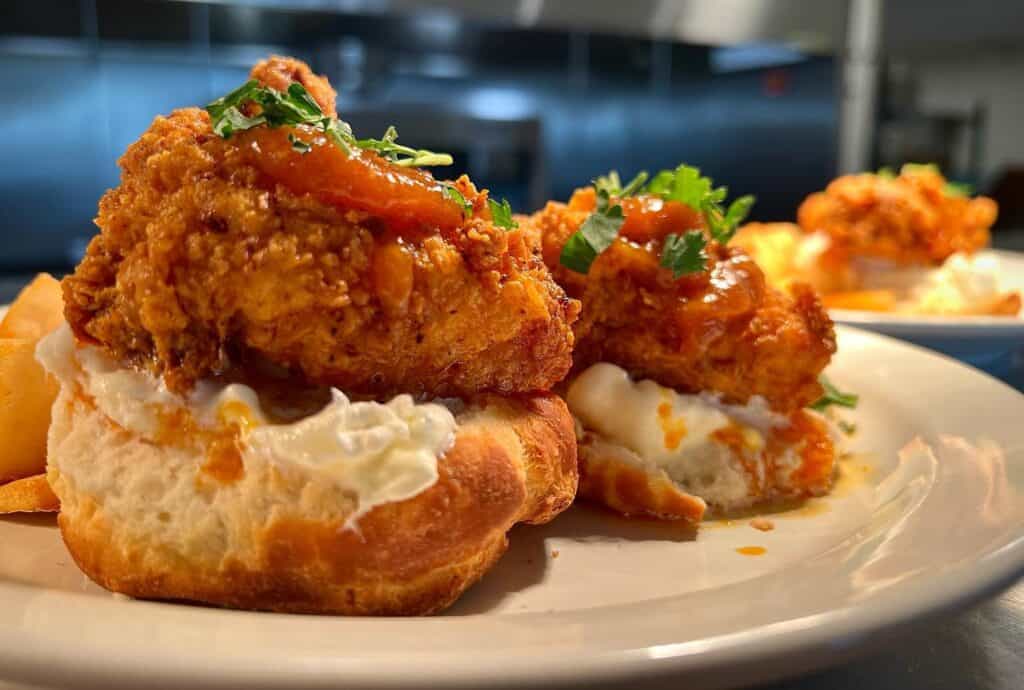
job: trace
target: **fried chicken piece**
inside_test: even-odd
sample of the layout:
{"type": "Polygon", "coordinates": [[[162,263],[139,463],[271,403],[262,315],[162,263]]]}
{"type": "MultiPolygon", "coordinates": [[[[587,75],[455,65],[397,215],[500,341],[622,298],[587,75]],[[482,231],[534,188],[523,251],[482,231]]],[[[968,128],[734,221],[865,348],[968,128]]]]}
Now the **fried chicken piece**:
{"type": "MultiPolygon", "coordinates": [[[[293,369],[312,383],[336,386],[353,395],[384,396],[402,392],[435,396],[466,395],[485,390],[507,393],[549,388],[569,371],[578,306],[556,285],[540,259],[531,254],[520,231],[506,231],[492,224],[485,195],[464,178],[454,184],[474,207],[470,219],[428,173],[396,166],[370,151],[346,152],[308,127],[254,128],[224,140],[213,133],[207,112],[191,107],[157,119],[121,159],[122,183],[102,198],[96,223],[101,228],[74,274],[63,281],[67,317],[78,337],[101,344],[120,359],[163,375],[171,389],[184,392],[197,380],[222,372],[251,355],[293,369]],[[305,155],[294,149],[288,135],[305,140],[311,148],[305,155]]],[[[334,91],[300,62],[277,58],[256,66],[252,76],[283,90],[290,78],[303,82],[325,110],[333,110],[334,91]]]]}
{"type": "Polygon", "coordinates": [[[938,265],[955,252],[972,253],[986,246],[990,238],[989,229],[996,219],[998,210],[996,203],[987,197],[969,197],[947,193],[945,178],[931,166],[906,166],[900,175],[894,178],[873,174],[844,175],[831,182],[824,191],[810,195],[798,209],[798,224],[807,232],[821,231],[828,234],[837,249],[851,255],[887,259],[898,263],[938,265]]]}
{"type": "Polygon", "coordinates": [[[337,116],[336,103],[337,94],[325,76],[317,75],[303,62],[292,58],[276,55],[256,64],[251,71],[250,78],[284,93],[292,83],[300,83],[317,102],[324,113],[330,116],[337,116]]]}
{"type": "Polygon", "coordinates": [[[777,411],[792,411],[811,403],[822,394],[817,378],[836,348],[832,324],[811,288],[796,286],[793,299],[767,286],[761,269],[742,251],[708,241],[708,271],[673,278],[671,271],[658,265],[664,235],[703,228],[702,216],[682,204],[649,197],[622,199],[626,220],[613,244],[596,258],[586,276],[560,266],[559,257],[565,243],[595,208],[594,188],[578,189],[568,204],[552,202],[525,223],[557,281],[584,306],[575,328],[577,340],[573,363],[578,370],[603,360],[624,367],[636,378],[649,378],[684,392],[717,391],[730,402],[745,403],[752,395],[764,396],[777,411]]]}

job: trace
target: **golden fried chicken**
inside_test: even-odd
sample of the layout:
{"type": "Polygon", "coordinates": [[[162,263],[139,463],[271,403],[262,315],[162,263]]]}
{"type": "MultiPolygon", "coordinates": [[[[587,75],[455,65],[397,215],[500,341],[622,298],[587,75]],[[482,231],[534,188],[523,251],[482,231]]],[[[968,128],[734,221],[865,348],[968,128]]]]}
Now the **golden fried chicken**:
{"type": "Polygon", "coordinates": [[[997,207],[994,201],[985,197],[970,198],[962,194],[951,193],[944,178],[933,166],[906,166],[897,177],[872,174],[847,175],[832,181],[824,191],[810,195],[798,209],[798,223],[805,232],[821,231],[829,236],[836,249],[857,256],[880,258],[903,264],[939,265],[952,254],[959,252],[973,253],[989,243],[989,229],[996,219],[997,207]]]}
{"type": "Polygon", "coordinates": [[[620,200],[626,219],[614,242],[596,258],[585,276],[559,264],[563,247],[597,205],[594,188],[578,189],[568,204],[551,202],[528,221],[535,241],[558,282],[584,305],[576,329],[577,344],[573,359],[577,370],[602,361],[620,365],[637,379],[646,377],[683,392],[716,391],[728,401],[741,403],[756,395],[764,396],[777,411],[792,411],[811,403],[822,394],[817,378],[836,348],[832,325],[814,293],[805,286],[796,288],[792,299],[767,286],[761,269],[742,251],[707,241],[708,270],[676,278],[658,262],[665,235],[704,228],[703,216],[682,203],[645,195],[620,200]]]}
{"type": "MultiPolygon", "coordinates": [[[[547,388],[564,376],[571,365],[572,325],[580,308],[552,280],[544,264],[528,250],[521,231],[494,226],[485,195],[464,178],[453,185],[472,209],[466,209],[427,172],[399,166],[370,150],[341,148],[314,127],[255,127],[223,139],[212,131],[209,113],[191,107],[157,119],[121,159],[122,183],[103,197],[96,222],[100,229],[75,273],[64,281],[67,319],[79,337],[102,344],[117,357],[164,375],[171,388],[183,392],[196,380],[224,371],[233,361],[253,355],[300,372],[312,383],[337,386],[354,395],[386,395],[401,392],[456,396],[486,390],[507,393],[547,388]]],[[[294,79],[302,83],[325,113],[333,113],[335,94],[327,82],[298,61],[275,58],[255,66],[251,76],[281,91],[294,79]]]]}
{"type": "Polygon", "coordinates": [[[336,93],[326,78],[316,74],[303,62],[290,57],[274,56],[258,63],[251,69],[250,78],[258,81],[279,91],[286,91],[292,83],[300,83],[319,105],[325,115],[336,116],[336,93]]]}

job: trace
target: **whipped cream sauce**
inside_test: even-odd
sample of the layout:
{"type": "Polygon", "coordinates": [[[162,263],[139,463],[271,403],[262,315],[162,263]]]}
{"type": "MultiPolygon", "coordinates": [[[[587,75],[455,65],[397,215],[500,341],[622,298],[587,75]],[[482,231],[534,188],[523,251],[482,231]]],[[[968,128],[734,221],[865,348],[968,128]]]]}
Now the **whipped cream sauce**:
{"type": "Polygon", "coordinates": [[[169,412],[186,411],[201,430],[236,429],[241,442],[243,462],[250,458],[299,469],[321,477],[327,476],[358,496],[358,509],[349,522],[380,504],[408,499],[431,487],[438,479],[437,460],[454,445],[457,424],[451,411],[442,404],[414,401],[410,395],[400,395],[387,402],[353,402],[339,390],[332,389],[330,403],[315,413],[290,423],[274,423],[253,388],[239,383],[200,382],[187,397],[171,392],[159,377],[121,365],[97,347],[77,343],[66,323],[41,341],[37,349],[37,360],[66,387],[80,389],[113,423],[155,442],[169,412]]]}

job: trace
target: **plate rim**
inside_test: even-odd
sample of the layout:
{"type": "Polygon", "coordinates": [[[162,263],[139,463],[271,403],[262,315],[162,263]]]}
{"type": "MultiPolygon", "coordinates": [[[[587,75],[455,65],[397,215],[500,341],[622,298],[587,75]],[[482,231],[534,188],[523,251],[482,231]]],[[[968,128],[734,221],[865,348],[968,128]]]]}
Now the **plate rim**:
{"type": "MultiPolygon", "coordinates": [[[[120,657],[111,665],[108,645],[101,640],[78,640],[72,632],[57,640],[72,646],[55,656],[52,643],[36,634],[27,644],[18,645],[27,633],[23,627],[0,619],[0,678],[30,682],[52,682],[57,678],[108,686],[128,686],[140,682],[226,687],[246,683],[251,689],[286,684],[305,687],[342,686],[363,687],[432,687],[437,685],[487,687],[503,684],[534,686],[562,682],[581,683],[633,679],[699,671],[709,674],[729,672],[729,682],[765,681],[833,663],[922,620],[965,608],[1009,586],[1024,574],[1024,527],[1023,523],[1010,531],[1012,537],[1001,546],[925,580],[914,579],[873,595],[856,604],[711,637],[652,647],[615,649],[610,651],[544,654],[529,649],[501,655],[494,664],[466,663],[457,652],[416,656],[409,667],[403,662],[386,669],[355,655],[311,659],[279,658],[269,667],[248,668],[202,664],[203,676],[196,677],[194,669],[202,659],[173,654],[120,657]],[[814,654],[828,646],[828,654],[814,654]]],[[[986,373],[946,355],[873,332],[842,325],[838,330],[919,356],[944,360],[947,365],[961,367],[1023,402],[1024,395],[986,373]]],[[[31,596],[34,586],[0,580],[0,605],[10,597],[31,596]]],[[[195,609],[204,615],[275,616],[213,609],[195,609]]],[[[93,595],[59,591],[57,599],[97,599],[93,595]]],[[[153,612],[168,605],[152,602],[133,602],[153,612]]]]}

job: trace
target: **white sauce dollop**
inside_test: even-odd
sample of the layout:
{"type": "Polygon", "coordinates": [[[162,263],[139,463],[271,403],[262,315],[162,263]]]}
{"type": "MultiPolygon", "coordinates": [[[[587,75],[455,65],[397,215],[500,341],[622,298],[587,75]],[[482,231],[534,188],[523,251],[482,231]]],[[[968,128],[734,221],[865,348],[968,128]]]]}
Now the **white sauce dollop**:
{"type": "Polygon", "coordinates": [[[331,390],[331,401],[318,412],[292,423],[273,424],[252,387],[237,383],[225,385],[201,381],[187,398],[170,391],[158,377],[120,365],[99,348],[76,343],[69,327],[65,324],[39,343],[36,358],[66,387],[77,387],[95,401],[96,407],[117,424],[152,441],[159,432],[162,416],[175,409],[186,410],[201,428],[214,429],[227,424],[236,424],[243,440],[243,463],[250,458],[299,469],[321,477],[326,476],[357,495],[359,506],[349,522],[380,504],[407,500],[432,486],[438,479],[437,460],[454,445],[457,422],[448,407],[434,403],[416,403],[410,395],[400,395],[388,402],[351,402],[340,390],[331,390]]]}
{"type": "Polygon", "coordinates": [[[352,402],[337,389],[332,389],[332,401],[319,412],[291,424],[259,426],[251,431],[248,437],[249,451],[269,461],[303,467],[312,472],[328,474],[359,496],[359,509],[350,521],[377,505],[404,500],[417,495],[438,480],[437,459],[454,444],[455,418],[445,406],[431,403],[416,403],[410,395],[399,395],[387,403],[369,402],[352,402]]]}
{"type": "Polygon", "coordinates": [[[96,347],[86,345],[78,346],[69,326],[65,323],[38,343],[36,359],[65,386],[78,385],[84,393],[93,399],[98,409],[120,426],[151,439],[159,432],[160,411],[180,407],[184,404],[181,398],[167,389],[163,382],[148,374],[122,366],[96,347]]]}
{"type": "MultiPolygon", "coordinates": [[[[638,461],[661,468],[684,489],[714,504],[726,505],[744,503],[750,492],[750,478],[738,462],[732,449],[715,438],[715,432],[725,428],[738,429],[751,456],[756,456],[765,448],[768,435],[774,427],[787,426],[787,418],[772,411],[763,397],[755,396],[745,405],[726,405],[714,394],[686,395],[649,380],[633,381],[624,369],[609,363],[597,363],[585,370],[571,383],[566,398],[569,409],[585,429],[599,433],[603,438],[636,454],[638,461]]],[[[800,459],[789,451],[777,462],[784,467],[795,466],[800,459]]]]}

